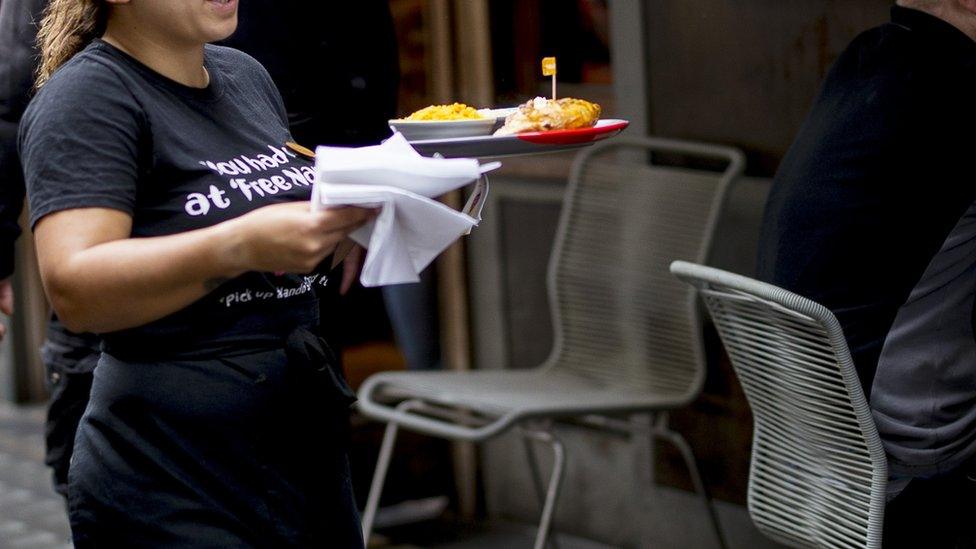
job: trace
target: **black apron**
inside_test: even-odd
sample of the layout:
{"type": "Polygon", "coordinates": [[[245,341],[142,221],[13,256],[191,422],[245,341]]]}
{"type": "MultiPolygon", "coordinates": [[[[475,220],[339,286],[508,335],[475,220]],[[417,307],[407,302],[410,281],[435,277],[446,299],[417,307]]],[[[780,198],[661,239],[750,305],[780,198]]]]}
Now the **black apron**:
{"type": "Polygon", "coordinates": [[[359,517],[352,492],[347,455],[348,410],[355,399],[326,343],[312,332],[317,311],[312,305],[306,322],[299,326],[267,331],[265,335],[240,338],[230,347],[186,351],[151,360],[137,359],[138,350],[110,350],[103,354],[96,369],[91,399],[78,431],[69,476],[69,510],[75,547],[178,547],[183,548],[296,547],[363,548],[359,517]]]}

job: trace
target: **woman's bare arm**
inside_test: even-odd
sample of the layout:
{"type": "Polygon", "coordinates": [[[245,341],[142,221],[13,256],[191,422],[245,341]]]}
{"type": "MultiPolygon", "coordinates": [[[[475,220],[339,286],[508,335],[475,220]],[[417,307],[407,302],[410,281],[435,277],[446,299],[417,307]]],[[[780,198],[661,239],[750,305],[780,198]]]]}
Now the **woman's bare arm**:
{"type": "Polygon", "coordinates": [[[251,270],[268,271],[308,272],[321,262],[348,233],[366,221],[371,213],[367,209],[347,208],[311,213],[307,201],[263,207],[238,218],[211,227],[163,237],[130,238],[131,216],[113,209],[89,208],[65,210],[42,217],[35,228],[39,262],[45,289],[63,323],[71,330],[79,332],[106,332],[139,326],[180,310],[209,292],[219,283],[251,270]]]}

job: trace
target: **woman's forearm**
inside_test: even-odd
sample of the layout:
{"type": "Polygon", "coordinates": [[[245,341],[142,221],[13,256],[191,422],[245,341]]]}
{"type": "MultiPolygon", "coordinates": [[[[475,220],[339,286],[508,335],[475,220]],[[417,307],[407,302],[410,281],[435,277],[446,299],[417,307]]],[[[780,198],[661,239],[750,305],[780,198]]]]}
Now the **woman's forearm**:
{"type": "Polygon", "coordinates": [[[142,325],[182,309],[211,291],[220,283],[245,271],[238,259],[237,243],[231,222],[211,227],[164,237],[120,239],[96,245],[73,254],[54,269],[48,269],[45,284],[56,311],[69,329],[80,332],[108,332],[142,325]]]}
{"type": "Polygon", "coordinates": [[[139,326],[180,310],[214,289],[220,283],[248,271],[271,272],[310,272],[354,229],[364,224],[375,212],[358,208],[340,208],[313,212],[306,201],[264,206],[238,217],[207,228],[162,237],[130,238],[132,218],[126,213],[113,209],[88,208],[59,211],[42,217],[35,227],[39,263],[46,291],[64,324],[71,330],[101,333],[139,326]]]}

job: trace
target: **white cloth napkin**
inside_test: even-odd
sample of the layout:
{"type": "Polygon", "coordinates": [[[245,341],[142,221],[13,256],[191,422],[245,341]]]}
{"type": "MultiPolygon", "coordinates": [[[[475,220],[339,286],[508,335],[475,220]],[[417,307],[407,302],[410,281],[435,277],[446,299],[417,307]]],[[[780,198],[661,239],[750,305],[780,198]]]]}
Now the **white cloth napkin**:
{"type": "Polygon", "coordinates": [[[419,155],[398,132],[381,145],[358,148],[318,147],[316,151],[316,179],[312,195],[313,208],[353,205],[381,209],[379,215],[370,223],[351,233],[351,239],[368,249],[360,281],[366,287],[415,282],[419,281],[419,273],[453,242],[476,226],[479,220],[431,199],[479,179],[482,173],[500,167],[500,162],[480,165],[477,160],[428,158],[419,155]]]}

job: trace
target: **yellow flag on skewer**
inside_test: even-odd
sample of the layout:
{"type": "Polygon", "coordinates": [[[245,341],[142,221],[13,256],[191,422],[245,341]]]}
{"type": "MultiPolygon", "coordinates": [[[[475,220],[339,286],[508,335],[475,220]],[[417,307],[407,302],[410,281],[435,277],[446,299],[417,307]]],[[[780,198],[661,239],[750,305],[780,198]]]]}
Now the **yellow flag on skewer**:
{"type": "Polygon", "coordinates": [[[544,76],[555,76],[557,72],[557,66],[555,57],[546,57],[542,59],[542,72],[544,76]]]}
{"type": "Polygon", "coordinates": [[[557,68],[556,57],[546,57],[542,59],[541,65],[543,76],[551,76],[552,80],[552,99],[556,100],[556,80],[557,68]]]}

